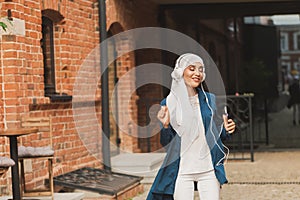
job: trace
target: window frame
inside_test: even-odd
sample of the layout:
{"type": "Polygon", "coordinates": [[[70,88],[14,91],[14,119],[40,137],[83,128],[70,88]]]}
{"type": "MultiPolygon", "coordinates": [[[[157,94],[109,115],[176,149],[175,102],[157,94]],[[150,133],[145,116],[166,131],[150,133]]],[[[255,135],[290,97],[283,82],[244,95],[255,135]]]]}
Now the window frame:
{"type": "Polygon", "coordinates": [[[294,50],[300,50],[300,32],[295,32],[294,34],[293,32],[293,36],[294,42],[293,41],[294,46],[294,50]]]}
{"type": "Polygon", "coordinates": [[[288,39],[288,33],[280,33],[280,47],[281,51],[288,51],[289,50],[288,39]],[[282,41],[284,41],[284,45],[282,45],[282,41]]]}

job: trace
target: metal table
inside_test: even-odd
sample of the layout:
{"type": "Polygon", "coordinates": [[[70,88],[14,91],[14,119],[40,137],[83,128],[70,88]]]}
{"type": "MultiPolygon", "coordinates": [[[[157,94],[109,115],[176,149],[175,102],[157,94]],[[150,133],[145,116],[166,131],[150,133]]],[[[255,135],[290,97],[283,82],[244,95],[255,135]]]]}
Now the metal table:
{"type": "Polygon", "coordinates": [[[20,191],[19,171],[18,168],[18,154],[17,137],[20,136],[38,132],[38,129],[36,128],[11,128],[13,129],[1,130],[0,131],[0,136],[4,136],[9,137],[10,143],[10,153],[11,159],[13,159],[15,163],[11,170],[12,180],[12,186],[13,196],[13,200],[20,200],[22,199],[20,191]]]}

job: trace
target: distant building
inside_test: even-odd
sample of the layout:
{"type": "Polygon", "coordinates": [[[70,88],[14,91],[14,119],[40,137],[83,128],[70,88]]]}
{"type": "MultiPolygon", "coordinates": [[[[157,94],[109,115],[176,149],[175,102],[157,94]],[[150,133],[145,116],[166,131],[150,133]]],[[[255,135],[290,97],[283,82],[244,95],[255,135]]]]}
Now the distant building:
{"type": "Polygon", "coordinates": [[[293,74],[298,73],[299,75],[300,69],[300,24],[298,25],[279,25],[277,26],[280,32],[280,41],[281,57],[281,61],[282,75],[284,82],[284,89],[287,90],[287,87],[291,79],[293,74]]]}
{"type": "Polygon", "coordinates": [[[247,24],[254,24],[267,25],[271,23],[271,17],[269,16],[250,16],[248,17],[244,17],[244,23],[247,24]]]}
{"type": "Polygon", "coordinates": [[[284,24],[283,17],[277,16],[273,18],[269,16],[253,16],[251,17],[244,17],[244,24],[271,25],[275,23],[276,28],[278,29],[280,38],[278,38],[280,46],[279,71],[279,83],[278,87],[279,91],[287,91],[289,83],[292,79],[293,74],[299,74],[300,70],[300,24],[296,24],[295,15],[292,22],[290,17],[288,18],[291,22],[285,21],[294,24],[284,24]],[[272,22],[277,18],[277,21],[272,22]],[[280,23],[280,25],[276,25],[276,24],[280,23]]]}

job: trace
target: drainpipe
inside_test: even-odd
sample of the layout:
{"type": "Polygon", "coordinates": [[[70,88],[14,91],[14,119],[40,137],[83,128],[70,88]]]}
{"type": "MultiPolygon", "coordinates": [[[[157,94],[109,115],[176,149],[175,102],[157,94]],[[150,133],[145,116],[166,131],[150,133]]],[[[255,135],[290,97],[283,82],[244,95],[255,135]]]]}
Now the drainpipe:
{"type": "Polygon", "coordinates": [[[109,105],[108,78],[108,70],[109,69],[105,70],[107,68],[108,64],[108,56],[107,43],[102,41],[105,41],[107,37],[106,24],[106,0],[98,0],[98,13],[99,19],[98,21],[100,30],[99,33],[100,41],[101,45],[100,46],[100,53],[101,75],[102,73],[101,82],[101,94],[102,102],[101,100],[102,112],[102,131],[103,129],[102,138],[102,150],[104,169],[106,172],[111,173],[110,147],[110,132],[109,109],[109,105]]]}

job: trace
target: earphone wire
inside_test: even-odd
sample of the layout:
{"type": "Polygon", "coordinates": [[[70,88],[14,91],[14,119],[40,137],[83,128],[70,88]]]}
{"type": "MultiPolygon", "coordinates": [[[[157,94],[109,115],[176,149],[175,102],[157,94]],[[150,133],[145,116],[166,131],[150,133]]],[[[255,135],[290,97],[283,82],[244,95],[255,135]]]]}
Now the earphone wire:
{"type": "MultiPolygon", "coordinates": [[[[223,154],[224,156],[217,162],[216,166],[218,166],[222,164],[222,160],[226,160],[225,161],[226,164],[229,154],[229,148],[227,147],[221,142],[223,147],[226,148],[227,152],[228,151],[227,155],[217,142],[217,140],[214,134],[213,133],[212,126],[212,122],[214,117],[214,113],[213,110],[210,105],[208,101],[208,98],[204,90],[203,85],[202,83],[201,85],[201,89],[205,96],[206,100],[208,106],[211,111],[212,115],[210,122],[210,131],[214,139],[214,141],[215,143],[223,154]]],[[[219,138],[221,134],[223,130],[223,128],[224,122],[222,122],[221,127],[221,129],[219,133],[218,132],[218,136],[219,138]]]]}

